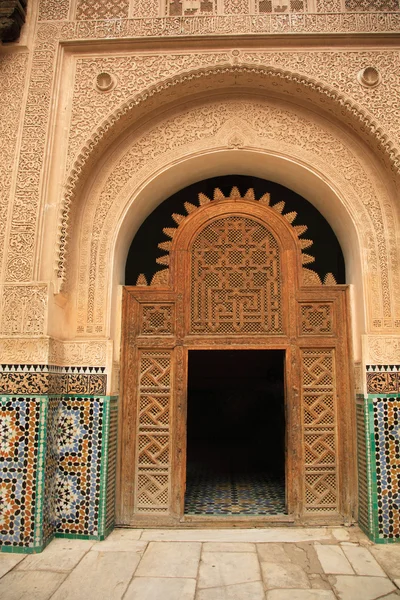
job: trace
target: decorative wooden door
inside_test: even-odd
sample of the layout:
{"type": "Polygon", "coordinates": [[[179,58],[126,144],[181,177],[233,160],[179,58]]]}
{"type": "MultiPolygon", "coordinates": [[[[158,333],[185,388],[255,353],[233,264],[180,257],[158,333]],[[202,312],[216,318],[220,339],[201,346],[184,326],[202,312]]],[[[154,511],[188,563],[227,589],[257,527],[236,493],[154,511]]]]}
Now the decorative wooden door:
{"type": "Polygon", "coordinates": [[[354,424],[349,359],[348,292],[346,286],[337,286],[329,274],[323,285],[317,274],[305,266],[314,259],[304,251],[313,243],[302,237],[307,227],[293,224],[297,213],[283,214],[284,202],[270,206],[269,194],[256,201],[252,189],[242,197],[235,187],[228,198],[216,189],[213,201],[200,193],[198,206],[186,203],[187,216],[173,215],[178,228],[163,230],[170,240],[159,245],[167,253],[157,261],[166,268],[156,273],[149,286],[142,275],[136,285],[123,290],[122,405],[118,523],[131,525],[181,523],[183,518],[186,464],[186,407],[188,350],[195,349],[279,349],[286,353],[287,462],[286,467],[287,512],[295,520],[314,522],[333,522],[351,518],[354,510],[354,424]]]}

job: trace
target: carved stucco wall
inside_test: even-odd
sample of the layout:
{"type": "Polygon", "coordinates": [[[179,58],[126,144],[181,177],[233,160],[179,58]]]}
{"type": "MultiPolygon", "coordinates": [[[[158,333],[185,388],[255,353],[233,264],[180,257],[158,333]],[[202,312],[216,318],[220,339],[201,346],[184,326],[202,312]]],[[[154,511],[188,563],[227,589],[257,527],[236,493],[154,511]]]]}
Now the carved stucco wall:
{"type": "Polygon", "coordinates": [[[395,218],[387,191],[354,141],[340,129],[320,117],[281,101],[268,101],[245,97],[240,101],[227,98],[222,101],[203,103],[196,106],[180,108],[155,126],[147,128],[126,140],[123,147],[109,159],[99,178],[91,188],[81,216],[81,235],[74,239],[72,246],[79,249],[79,257],[75,256],[75,264],[79,266],[77,288],[78,305],[77,320],[79,333],[106,333],[109,311],[104,301],[110,285],[112,248],[114,236],[120,219],[136,192],[153,174],[161,171],[174,162],[214,149],[229,148],[233,145],[281,154],[292,157],[323,173],[335,189],[340,190],[343,195],[346,208],[358,223],[364,265],[369,265],[365,272],[365,283],[368,290],[368,328],[395,330],[398,325],[393,318],[400,308],[396,291],[399,287],[395,238],[395,218]]]}
{"type": "Polygon", "coordinates": [[[52,20],[67,19],[70,10],[77,20],[120,19],[131,17],[141,17],[145,18],[158,17],[166,15],[175,16],[184,16],[237,15],[271,13],[293,13],[298,14],[303,12],[330,13],[345,11],[355,12],[396,11],[400,10],[398,0],[384,0],[378,3],[371,0],[298,0],[294,2],[273,0],[269,2],[257,0],[129,0],[73,0],[40,0],[40,20],[52,20]]]}
{"type": "MultiPolygon", "coordinates": [[[[0,247],[3,248],[7,231],[8,217],[12,194],[12,187],[14,183],[14,164],[16,159],[18,134],[20,129],[21,112],[23,100],[28,56],[26,52],[16,54],[8,54],[1,57],[0,66],[0,84],[1,88],[0,103],[0,113],[2,117],[0,123],[0,135],[2,142],[0,148],[0,247]]],[[[1,252],[0,257],[1,273],[4,280],[3,274],[5,253],[1,252]]]]}
{"type": "MultiPolygon", "coordinates": [[[[247,84],[275,95],[279,91],[285,95],[295,97],[298,103],[308,102],[326,110],[368,140],[382,161],[390,157],[397,163],[394,143],[389,140],[386,126],[379,121],[391,122],[392,139],[398,137],[398,124],[386,115],[397,113],[399,55],[395,52],[379,53],[349,53],[349,63],[344,70],[343,54],[333,53],[249,53],[234,50],[230,52],[210,52],[163,55],[131,56],[103,59],[78,59],[74,99],[71,110],[71,121],[68,158],[69,175],[64,203],[65,209],[60,226],[58,269],[61,279],[65,274],[68,219],[74,221],[70,210],[78,193],[76,188],[86,178],[81,174],[85,167],[89,171],[94,159],[100,156],[106,147],[105,140],[109,143],[145,111],[155,107],[203,89],[211,90],[229,85],[227,74],[231,76],[231,85],[239,85],[244,73],[248,78],[247,84]],[[364,88],[356,81],[359,70],[374,61],[383,73],[386,84],[386,92],[382,84],[373,90],[364,88]],[[105,95],[95,88],[96,74],[108,72],[115,83],[105,95]],[[94,117],[89,119],[81,106],[92,106],[94,117]],[[164,97],[155,98],[160,89],[165,91],[164,97]],[[386,112],[385,98],[392,109],[386,112]],[[331,72],[336,74],[336,81],[330,76],[331,72]],[[113,103],[116,108],[109,114],[113,103]],[[329,84],[319,82],[329,79],[329,84]],[[78,98],[84,98],[83,105],[78,98]],[[221,77],[226,82],[221,85],[221,77]],[[253,83],[249,74],[254,76],[253,83]],[[294,73],[287,68],[295,69],[294,73]]],[[[387,177],[392,179],[393,175],[388,172],[387,177]]]]}
{"type": "MultiPolygon", "coordinates": [[[[367,286],[370,291],[368,309],[370,330],[394,335],[399,323],[399,287],[395,238],[399,218],[392,206],[397,175],[388,169],[389,159],[395,164],[399,139],[399,54],[397,50],[361,51],[342,50],[318,51],[251,51],[236,49],[153,53],[146,51],[112,56],[113,46],[107,48],[107,58],[96,50],[90,57],[82,55],[78,49],[61,54],[63,40],[81,40],[146,38],[158,31],[165,36],[199,34],[240,32],[251,34],[261,30],[276,33],[339,31],[396,31],[395,16],[384,13],[381,18],[339,15],[283,20],[279,18],[234,20],[134,19],[133,4],[122,2],[117,21],[108,21],[101,4],[95,21],[91,21],[94,4],[89,1],[58,2],[43,0],[38,5],[38,18],[32,48],[18,47],[18,52],[1,55],[0,74],[6,118],[1,135],[8,141],[2,146],[0,166],[2,172],[0,233],[4,246],[1,281],[2,289],[0,347],[7,362],[60,360],[96,365],[100,343],[104,359],[110,351],[104,338],[110,333],[107,313],[111,306],[97,302],[98,296],[112,281],[107,256],[123,208],[148,175],[139,154],[147,152],[152,170],[167,164],[174,152],[181,157],[222,142],[229,148],[230,142],[226,136],[230,118],[240,118],[246,131],[243,142],[261,149],[278,149],[278,135],[286,150],[315,162],[343,192],[350,212],[358,217],[361,245],[368,264],[367,286]],[[91,169],[122,131],[161,103],[178,101],[185,93],[227,87],[218,83],[219,73],[210,74],[215,67],[238,70],[230,78],[240,80],[240,69],[248,71],[240,84],[280,94],[301,103],[315,104],[365,139],[377,159],[369,163],[359,150],[355,137],[338,133],[333,124],[278,104],[250,102],[246,108],[238,103],[206,105],[184,109],[181,117],[172,115],[163,123],[154,121],[147,131],[157,148],[146,145],[144,130],[128,140],[138,148],[135,156],[127,150],[112,163],[115,173],[105,170],[93,184],[95,192],[88,203],[82,191],[91,169]],[[71,218],[61,236],[61,245],[77,212],[80,221],[94,227],[91,248],[84,238],[78,280],[85,292],[76,312],[70,297],[64,310],[53,303],[52,273],[38,261],[49,249],[44,215],[46,206],[62,215],[64,201],[71,201],[71,218]],[[49,193],[52,176],[52,148],[59,142],[54,137],[54,122],[60,120],[69,145],[62,157],[67,195],[49,193]],[[60,342],[45,337],[55,314],[73,314],[75,329],[85,339],[60,342]],[[358,71],[371,64],[380,71],[381,84],[374,88],[362,87],[357,80],[358,71]],[[72,58],[74,63],[71,95],[61,98],[60,84],[68,70],[65,65],[72,58]],[[111,73],[115,83],[105,94],[95,87],[96,76],[102,71],[111,73]],[[109,213],[104,199],[110,193],[117,195],[113,215],[109,213]],[[208,123],[201,135],[191,131],[194,122],[208,123]],[[315,138],[322,147],[318,157],[309,140],[315,138]],[[261,115],[270,131],[268,136],[257,123],[261,115]],[[288,124],[285,134],[278,132],[280,118],[288,124]],[[311,136],[295,135],[302,126],[311,136]],[[124,173],[134,162],[130,177],[124,173]],[[252,85],[250,76],[260,70],[252,85]],[[326,162],[323,166],[322,148],[326,162]]],[[[64,246],[64,253],[46,260],[56,266],[61,258],[67,270],[68,246],[64,246]]],[[[69,248],[74,255],[76,238],[69,248]]],[[[72,293],[78,289],[72,280],[72,293]]],[[[323,2],[314,8],[321,11],[323,2]]],[[[51,223],[54,238],[55,220],[51,223]]]]}
{"type": "Polygon", "coordinates": [[[393,139],[396,145],[400,142],[400,130],[399,123],[400,55],[398,51],[371,52],[350,51],[344,52],[322,51],[295,52],[291,51],[275,52],[237,50],[236,51],[191,53],[140,54],[117,57],[78,58],[76,62],[76,73],[69,138],[68,157],[68,168],[72,167],[73,161],[96,129],[118,106],[122,106],[135,95],[181,73],[190,73],[196,69],[234,64],[274,68],[304,77],[314,82],[320,82],[347,97],[356,105],[361,105],[393,139]],[[381,74],[382,82],[377,88],[369,88],[361,85],[357,79],[358,71],[370,65],[375,66],[381,74]],[[95,84],[96,76],[102,72],[108,72],[114,76],[115,84],[107,94],[99,92],[95,84]],[[91,106],[91,112],[87,112],[86,106],[91,106]]]}

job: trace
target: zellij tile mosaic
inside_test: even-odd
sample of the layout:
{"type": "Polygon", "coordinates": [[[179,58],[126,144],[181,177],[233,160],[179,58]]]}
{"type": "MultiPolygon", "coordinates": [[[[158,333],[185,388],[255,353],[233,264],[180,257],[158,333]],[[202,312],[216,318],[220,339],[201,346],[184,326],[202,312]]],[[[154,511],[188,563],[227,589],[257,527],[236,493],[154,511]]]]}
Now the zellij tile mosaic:
{"type": "Polygon", "coordinates": [[[43,476],[44,456],[44,439],[46,398],[39,396],[26,397],[10,396],[2,396],[0,402],[0,540],[4,548],[9,550],[41,548],[42,541],[41,534],[41,502],[42,496],[41,491],[44,486],[43,476]]]}
{"type": "Polygon", "coordinates": [[[53,488],[56,532],[60,533],[93,536],[98,535],[102,463],[102,445],[103,409],[104,399],[100,397],[63,397],[59,405],[56,417],[56,425],[57,435],[53,437],[53,442],[56,446],[55,451],[58,457],[58,464],[53,488]]]}
{"type": "Polygon", "coordinates": [[[55,487],[58,462],[57,443],[57,437],[58,431],[57,422],[61,400],[61,396],[52,396],[48,398],[47,421],[47,425],[46,429],[47,433],[46,453],[45,462],[45,489],[43,505],[43,539],[44,545],[52,538],[55,528],[55,508],[56,492],[55,487]]]}
{"type": "Polygon", "coordinates": [[[385,396],[373,398],[374,431],[376,474],[377,496],[378,530],[378,538],[391,540],[400,539],[400,397],[385,396]]]}

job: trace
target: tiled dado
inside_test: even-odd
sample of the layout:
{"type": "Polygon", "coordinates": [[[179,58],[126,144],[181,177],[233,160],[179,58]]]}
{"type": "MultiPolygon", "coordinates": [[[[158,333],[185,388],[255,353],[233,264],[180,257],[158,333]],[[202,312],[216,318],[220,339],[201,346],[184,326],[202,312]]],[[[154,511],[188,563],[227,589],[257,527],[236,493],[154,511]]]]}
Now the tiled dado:
{"type": "Polygon", "coordinates": [[[49,438],[57,457],[57,466],[52,488],[49,497],[50,511],[57,535],[103,538],[113,523],[113,519],[106,519],[106,514],[111,512],[114,516],[114,495],[107,494],[107,482],[114,477],[115,462],[116,432],[110,428],[110,420],[117,407],[117,397],[86,397],[66,396],[61,398],[49,421],[49,438]]]}
{"type": "Polygon", "coordinates": [[[373,409],[375,447],[373,448],[375,456],[376,484],[377,510],[377,522],[378,538],[386,540],[395,540],[400,541],[400,396],[387,396],[372,397],[373,409]]]}
{"type": "Polygon", "coordinates": [[[367,365],[366,369],[367,383],[367,390],[368,394],[387,394],[400,393],[400,365],[367,365]]]}
{"type": "Polygon", "coordinates": [[[107,377],[105,373],[105,367],[61,367],[42,365],[27,365],[0,365],[0,394],[68,394],[91,395],[106,395],[107,377]]]}
{"type": "MultiPolygon", "coordinates": [[[[400,542],[400,393],[393,394],[369,394],[364,403],[365,442],[365,448],[359,443],[359,465],[365,463],[367,498],[367,515],[360,520],[360,524],[375,542],[381,543],[400,542]]],[[[363,487],[363,472],[359,478],[363,487]]],[[[361,510],[365,513],[365,508],[360,501],[361,510]]]]}
{"type": "Polygon", "coordinates": [[[43,495],[38,491],[45,487],[45,459],[46,449],[45,428],[47,405],[47,398],[43,396],[17,397],[1,396],[0,411],[0,526],[0,538],[4,547],[17,547],[32,550],[43,546],[43,527],[42,523],[43,495]]]}
{"type": "Polygon", "coordinates": [[[3,552],[37,552],[43,549],[53,536],[103,539],[114,524],[114,492],[116,457],[117,413],[117,398],[105,396],[83,396],[65,395],[2,395],[0,405],[0,545],[3,552]]]}

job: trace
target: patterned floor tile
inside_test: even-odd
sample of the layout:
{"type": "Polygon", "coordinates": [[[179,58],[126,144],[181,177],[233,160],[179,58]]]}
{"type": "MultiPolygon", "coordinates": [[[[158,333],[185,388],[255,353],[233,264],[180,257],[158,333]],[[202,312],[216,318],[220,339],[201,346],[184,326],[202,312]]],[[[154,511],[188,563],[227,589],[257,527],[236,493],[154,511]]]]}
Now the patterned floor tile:
{"type": "Polygon", "coordinates": [[[273,515],[286,514],[285,499],[285,484],[283,479],[269,476],[268,473],[262,472],[247,473],[231,471],[224,473],[218,473],[205,469],[197,468],[188,472],[185,500],[185,513],[189,515],[273,515]]]}

